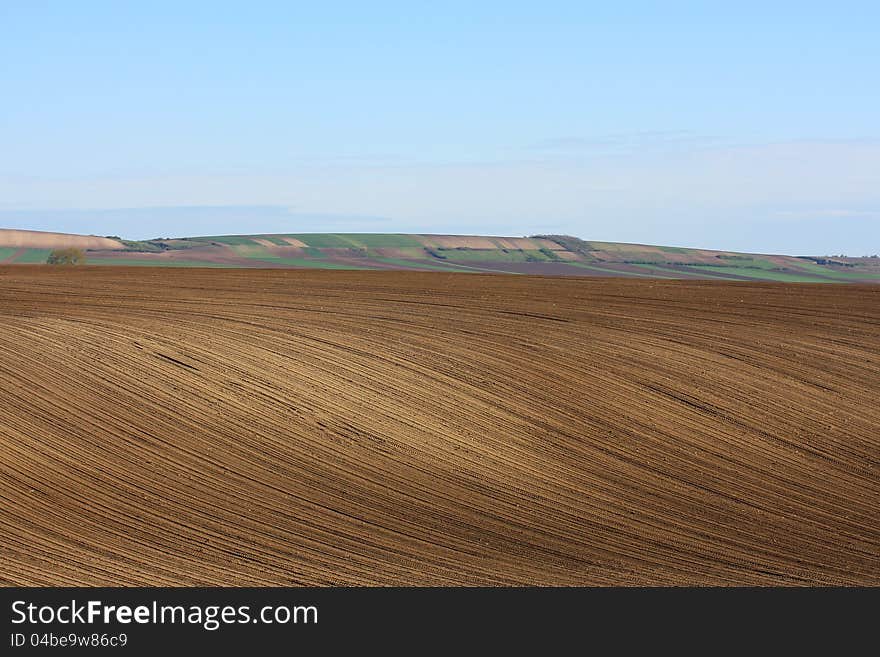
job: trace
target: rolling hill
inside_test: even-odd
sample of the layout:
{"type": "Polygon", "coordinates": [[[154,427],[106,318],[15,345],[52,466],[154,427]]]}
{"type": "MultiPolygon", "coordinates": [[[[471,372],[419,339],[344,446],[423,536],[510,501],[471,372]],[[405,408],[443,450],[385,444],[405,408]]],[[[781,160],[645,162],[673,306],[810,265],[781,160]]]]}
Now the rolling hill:
{"type": "Polygon", "coordinates": [[[880,585],[880,407],[880,287],[865,286],[492,276],[397,272],[1,267],[0,276],[0,585],[880,585]]]}
{"type": "Polygon", "coordinates": [[[106,265],[247,268],[289,268],[435,271],[679,279],[754,280],[793,282],[880,282],[880,258],[808,257],[741,253],[701,249],[589,241],[566,235],[519,237],[405,234],[351,234],[307,233],[272,235],[230,235],[132,241],[114,237],[108,238],[0,230],[0,264],[22,264],[44,262],[49,250],[57,245],[78,246],[86,250],[89,264],[106,265]]]}

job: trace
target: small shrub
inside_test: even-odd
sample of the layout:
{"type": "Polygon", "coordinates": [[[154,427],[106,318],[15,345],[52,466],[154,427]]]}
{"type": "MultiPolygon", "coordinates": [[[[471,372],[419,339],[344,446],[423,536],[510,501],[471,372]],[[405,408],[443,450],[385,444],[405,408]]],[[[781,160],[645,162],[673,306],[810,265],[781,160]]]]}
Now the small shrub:
{"type": "Polygon", "coordinates": [[[54,249],[49,255],[46,262],[51,265],[75,265],[84,264],[86,260],[86,256],[82,250],[77,248],[66,248],[64,249],[54,249]]]}

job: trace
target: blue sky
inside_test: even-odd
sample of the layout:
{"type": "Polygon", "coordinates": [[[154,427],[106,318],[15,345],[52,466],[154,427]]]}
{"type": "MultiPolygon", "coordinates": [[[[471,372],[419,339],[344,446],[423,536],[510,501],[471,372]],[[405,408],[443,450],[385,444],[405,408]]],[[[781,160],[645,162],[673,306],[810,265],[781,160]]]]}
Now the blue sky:
{"type": "Polygon", "coordinates": [[[291,2],[45,2],[0,0],[0,226],[146,237],[224,232],[397,231],[521,234],[564,232],[595,239],[794,253],[872,253],[880,251],[880,39],[880,6],[872,2],[629,2],[372,2],[301,3],[291,2]]]}

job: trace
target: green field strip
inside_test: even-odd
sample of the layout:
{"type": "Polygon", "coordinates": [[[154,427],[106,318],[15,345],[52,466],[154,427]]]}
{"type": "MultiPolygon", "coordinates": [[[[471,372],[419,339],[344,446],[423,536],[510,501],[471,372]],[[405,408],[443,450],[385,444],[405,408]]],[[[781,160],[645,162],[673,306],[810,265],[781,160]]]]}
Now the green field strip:
{"type": "Polygon", "coordinates": [[[350,265],[312,259],[295,257],[266,256],[258,258],[256,257],[248,258],[255,263],[255,267],[261,262],[268,264],[277,264],[293,266],[314,269],[358,270],[371,269],[368,267],[361,267],[354,265],[350,265]]]}
{"type": "Polygon", "coordinates": [[[10,257],[17,252],[18,249],[15,247],[0,247],[0,263],[10,257]]]}
{"type": "Polygon", "coordinates": [[[423,245],[411,236],[403,234],[342,234],[340,235],[351,239],[368,248],[393,248],[420,247],[423,245]]]}
{"type": "Polygon", "coordinates": [[[351,235],[345,234],[336,234],[335,236],[346,244],[346,247],[350,249],[361,250],[365,250],[366,246],[362,242],[351,235]]]}
{"type": "Polygon", "coordinates": [[[12,261],[18,264],[34,264],[45,263],[52,249],[28,249],[12,261]]]}
{"type": "Polygon", "coordinates": [[[682,254],[690,254],[695,250],[683,247],[679,247],[659,246],[661,247],[656,247],[665,253],[682,254]]]}
{"type": "Polygon", "coordinates": [[[450,271],[449,265],[439,262],[436,264],[429,262],[390,257],[374,257],[369,260],[371,261],[401,266],[410,268],[433,271],[450,271]]]}
{"type": "Polygon", "coordinates": [[[846,268],[842,270],[833,266],[821,265],[809,261],[797,262],[795,267],[825,277],[851,281],[858,280],[880,280],[880,273],[863,272],[859,273],[859,267],[846,268]]]}
{"type": "MultiPolygon", "coordinates": [[[[651,271],[655,271],[659,273],[665,274],[667,278],[676,279],[690,279],[691,277],[686,275],[694,270],[682,271],[678,271],[658,265],[643,263],[630,263],[629,266],[637,267],[651,271]]],[[[736,280],[722,274],[714,275],[701,270],[708,269],[718,269],[715,267],[701,267],[699,273],[702,278],[722,280],[736,280]]]]}
{"type": "MultiPolygon", "coordinates": [[[[774,262],[758,257],[756,257],[751,260],[745,261],[747,260],[740,261],[744,263],[740,268],[748,269],[771,270],[778,269],[780,265],[774,262]]],[[[728,267],[730,266],[737,267],[737,265],[722,265],[728,267]]]]}
{"type": "Polygon", "coordinates": [[[642,253],[645,251],[640,247],[643,245],[635,245],[620,243],[599,242],[593,241],[586,241],[584,242],[590,249],[609,252],[623,252],[642,253]]]}
{"type": "Polygon", "coordinates": [[[146,260],[127,258],[101,258],[85,262],[89,265],[110,266],[129,266],[152,267],[215,268],[242,268],[242,265],[211,262],[205,261],[171,260],[146,260]]]}
{"type": "Polygon", "coordinates": [[[231,235],[229,236],[212,236],[195,238],[196,240],[206,242],[215,242],[232,246],[240,245],[251,246],[261,246],[253,241],[254,236],[231,235]]]}
{"type": "Polygon", "coordinates": [[[688,271],[702,272],[707,269],[714,273],[720,273],[743,277],[752,280],[757,280],[783,282],[822,282],[831,283],[836,281],[834,281],[807,274],[803,275],[785,272],[753,268],[753,269],[742,267],[719,267],[713,266],[709,267],[696,265],[686,265],[684,266],[688,271]]]}

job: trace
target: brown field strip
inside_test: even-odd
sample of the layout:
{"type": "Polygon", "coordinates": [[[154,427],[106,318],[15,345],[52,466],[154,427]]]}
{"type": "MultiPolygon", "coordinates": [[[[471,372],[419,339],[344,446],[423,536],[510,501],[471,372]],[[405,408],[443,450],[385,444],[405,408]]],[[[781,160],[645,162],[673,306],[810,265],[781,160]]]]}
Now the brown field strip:
{"type": "Polygon", "coordinates": [[[880,286],[562,278],[432,273],[0,266],[0,583],[22,585],[880,585],[880,286]]]}

